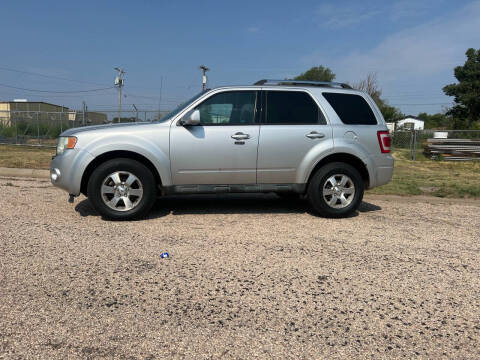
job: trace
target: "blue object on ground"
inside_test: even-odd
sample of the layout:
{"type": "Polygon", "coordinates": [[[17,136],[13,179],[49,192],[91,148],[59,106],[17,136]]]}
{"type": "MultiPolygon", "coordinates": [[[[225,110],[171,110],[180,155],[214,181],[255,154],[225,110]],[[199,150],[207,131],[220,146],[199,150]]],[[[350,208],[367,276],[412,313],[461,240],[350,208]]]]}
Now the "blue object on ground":
{"type": "Polygon", "coordinates": [[[169,253],[168,252],[164,252],[160,254],[160,257],[163,258],[169,258],[169,253]]]}

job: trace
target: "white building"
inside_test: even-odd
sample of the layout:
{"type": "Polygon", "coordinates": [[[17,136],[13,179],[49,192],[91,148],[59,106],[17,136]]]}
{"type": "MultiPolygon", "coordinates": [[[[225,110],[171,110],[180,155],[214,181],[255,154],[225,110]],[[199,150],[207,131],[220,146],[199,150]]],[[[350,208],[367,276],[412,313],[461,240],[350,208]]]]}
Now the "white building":
{"type": "Polygon", "coordinates": [[[395,130],[395,123],[393,122],[386,122],[386,125],[390,133],[393,133],[395,130]]]}
{"type": "Polygon", "coordinates": [[[406,129],[423,130],[424,128],[424,121],[420,119],[413,116],[408,116],[404,118],[397,121],[396,127],[398,130],[402,129],[406,129]]]}

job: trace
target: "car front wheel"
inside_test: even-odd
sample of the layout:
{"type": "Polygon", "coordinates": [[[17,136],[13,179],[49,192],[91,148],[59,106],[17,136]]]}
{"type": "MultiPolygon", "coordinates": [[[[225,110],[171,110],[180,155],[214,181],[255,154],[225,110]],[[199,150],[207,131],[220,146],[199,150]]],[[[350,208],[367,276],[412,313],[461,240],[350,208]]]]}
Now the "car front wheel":
{"type": "Polygon", "coordinates": [[[123,158],[110,160],[100,165],[92,174],[89,180],[87,189],[88,197],[95,208],[103,217],[115,220],[126,220],[137,219],[146,216],[156,200],[156,184],[155,179],[152,173],[146,166],[139,162],[131,159],[123,158]]]}
{"type": "Polygon", "coordinates": [[[364,190],[364,182],[358,170],[347,163],[336,162],[325,165],[315,173],[308,186],[308,200],[315,211],[321,216],[337,218],[349,216],[356,210],[362,201],[364,190]]]}

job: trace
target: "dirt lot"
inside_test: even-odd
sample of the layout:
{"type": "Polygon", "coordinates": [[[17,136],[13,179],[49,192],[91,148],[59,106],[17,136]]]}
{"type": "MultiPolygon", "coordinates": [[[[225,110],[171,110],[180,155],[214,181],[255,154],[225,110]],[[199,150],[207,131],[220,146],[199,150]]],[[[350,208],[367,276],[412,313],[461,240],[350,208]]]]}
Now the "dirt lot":
{"type": "Polygon", "coordinates": [[[41,181],[0,178],[0,358],[126,358],[130,359],[179,358],[397,358],[480,358],[480,202],[419,197],[367,196],[358,214],[350,219],[332,220],[312,216],[301,200],[282,200],[273,195],[170,198],[159,201],[149,220],[134,222],[108,222],[101,219],[83,197],[68,205],[67,194],[41,181]],[[161,259],[159,254],[167,249],[171,259],[161,259]]]}

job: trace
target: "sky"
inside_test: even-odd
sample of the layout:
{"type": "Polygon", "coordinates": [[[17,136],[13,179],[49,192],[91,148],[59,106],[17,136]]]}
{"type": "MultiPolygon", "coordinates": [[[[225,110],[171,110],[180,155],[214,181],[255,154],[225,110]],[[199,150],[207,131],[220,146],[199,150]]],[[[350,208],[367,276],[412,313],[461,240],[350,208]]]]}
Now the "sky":
{"type": "Polygon", "coordinates": [[[6,0],[0,13],[0,102],[17,98],[49,102],[79,109],[84,100],[90,110],[116,110],[118,100],[117,90],[112,88],[115,75],[114,67],[121,67],[126,70],[122,101],[124,110],[131,110],[134,104],[140,110],[169,110],[201,90],[201,73],[197,66],[205,63],[211,70],[207,73],[210,87],[225,85],[251,84],[260,79],[282,79],[295,76],[314,66],[328,66],[336,75],[336,81],[353,83],[374,72],[389,104],[399,107],[405,114],[432,113],[441,112],[451,105],[452,99],[443,95],[442,87],[454,81],[453,68],[465,62],[465,52],[469,47],[480,48],[480,1],[447,0],[349,1],[224,1],[36,1],[6,0]]]}

